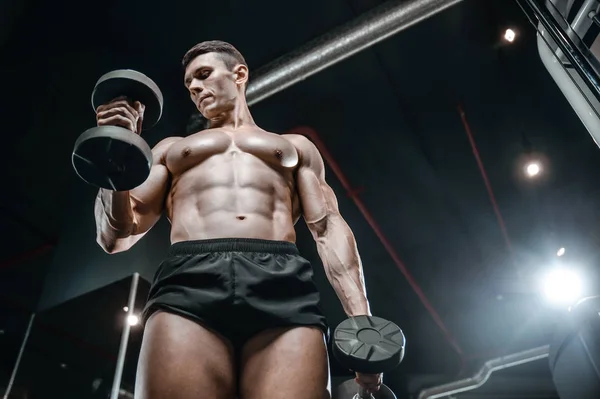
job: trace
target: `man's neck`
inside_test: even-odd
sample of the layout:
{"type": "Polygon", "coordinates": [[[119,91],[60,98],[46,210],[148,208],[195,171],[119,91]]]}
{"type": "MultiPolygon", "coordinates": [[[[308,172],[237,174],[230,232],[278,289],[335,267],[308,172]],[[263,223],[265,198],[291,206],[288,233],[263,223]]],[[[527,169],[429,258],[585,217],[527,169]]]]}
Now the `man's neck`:
{"type": "Polygon", "coordinates": [[[236,99],[233,111],[225,113],[214,118],[210,119],[210,128],[229,128],[235,130],[245,127],[256,126],[256,124],[253,119],[250,112],[244,96],[240,96],[236,99]]]}

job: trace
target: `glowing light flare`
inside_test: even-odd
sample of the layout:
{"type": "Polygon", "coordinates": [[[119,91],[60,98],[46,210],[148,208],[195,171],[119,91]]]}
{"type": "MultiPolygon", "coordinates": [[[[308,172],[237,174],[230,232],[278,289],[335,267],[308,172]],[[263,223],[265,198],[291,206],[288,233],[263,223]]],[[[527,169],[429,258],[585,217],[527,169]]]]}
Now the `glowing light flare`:
{"type": "Polygon", "coordinates": [[[541,171],[541,166],[539,162],[530,162],[526,165],[525,170],[525,172],[527,176],[531,178],[535,177],[539,175],[541,171]]]}
{"type": "Polygon", "coordinates": [[[130,326],[134,326],[138,324],[139,322],[139,317],[135,315],[129,315],[131,316],[127,316],[127,322],[130,326]]]}
{"type": "Polygon", "coordinates": [[[508,30],[507,28],[504,34],[504,38],[507,42],[511,43],[515,40],[516,36],[516,32],[513,30],[509,28],[508,30]]]}
{"type": "Polygon", "coordinates": [[[545,297],[550,303],[558,305],[568,305],[572,304],[580,298],[582,294],[582,280],[576,271],[566,268],[556,268],[547,273],[544,277],[542,283],[542,290],[545,297]]]}

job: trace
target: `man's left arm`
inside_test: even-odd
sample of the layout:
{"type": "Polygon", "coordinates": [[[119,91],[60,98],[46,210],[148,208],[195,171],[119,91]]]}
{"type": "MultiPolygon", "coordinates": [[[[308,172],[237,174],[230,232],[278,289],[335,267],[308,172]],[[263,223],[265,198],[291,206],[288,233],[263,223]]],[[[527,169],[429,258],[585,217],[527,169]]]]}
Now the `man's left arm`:
{"type": "Polygon", "coordinates": [[[325,181],[325,170],[322,158],[318,150],[313,143],[303,136],[297,135],[287,135],[300,152],[300,163],[296,175],[297,187],[305,221],[316,242],[318,252],[324,266],[327,277],[341,302],[345,312],[349,317],[361,315],[371,315],[367,297],[362,266],[355,239],[351,229],[340,214],[336,197],[332,189],[325,181]]]}

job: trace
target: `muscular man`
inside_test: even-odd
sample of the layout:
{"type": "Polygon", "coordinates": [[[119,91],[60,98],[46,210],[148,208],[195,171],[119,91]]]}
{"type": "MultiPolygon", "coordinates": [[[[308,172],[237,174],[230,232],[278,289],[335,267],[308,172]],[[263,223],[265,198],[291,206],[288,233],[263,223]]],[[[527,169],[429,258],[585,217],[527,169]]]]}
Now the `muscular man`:
{"type": "MultiPolygon", "coordinates": [[[[297,253],[294,225],[302,215],[314,238],[327,275],[348,316],[370,315],[359,254],[353,234],[339,213],[336,197],[324,179],[324,163],[316,147],[304,136],[271,134],[256,125],[246,104],[245,91],[249,75],[244,57],[229,43],[213,41],[197,44],[183,58],[185,86],[197,108],[210,123],[210,128],[186,137],[169,137],[158,143],[153,150],[154,162],[147,182],[128,192],[114,192],[101,189],[95,203],[98,242],[107,253],[115,253],[129,249],[149,231],[165,211],[171,223],[171,245],[169,254],[157,270],[143,314],[145,330],[139,362],[135,398],[153,399],[224,398],[263,399],[274,398],[320,399],[329,397],[329,370],[326,346],[327,326],[318,306],[319,295],[313,282],[311,265],[297,253]]],[[[142,104],[118,99],[97,109],[97,125],[118,125],[139,133],[144,108],[142,104]]],[[[357,381],[370,390],[378,390],[381,375],[358,375],[357,381]]]]}

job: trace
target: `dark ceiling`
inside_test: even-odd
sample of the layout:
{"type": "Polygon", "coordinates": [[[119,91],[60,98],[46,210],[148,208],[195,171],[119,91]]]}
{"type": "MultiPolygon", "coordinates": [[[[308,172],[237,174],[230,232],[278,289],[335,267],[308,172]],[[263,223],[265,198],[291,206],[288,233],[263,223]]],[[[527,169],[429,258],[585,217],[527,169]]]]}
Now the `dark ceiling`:
{"type": "MultiPolygon", "coordinates": [[[[597,172],[600,164],[597,147],[543,67],[537,54],[534,30],[513,0],[466,1],[251,107],[256,121],[267,130],[284,133],[300,125],[314,128],[410,274],[405,277],[331,168],[327,177],[338,196],[341,211],[357,238],[373,312],[402,326],[408,341],[406,360],[387,380],[399,390],[408,389],[417,376],[438,376],[437,381],[465,375],[487,358],[550,343],[556,314],[535,298],[536,275],[554,262],[557,247],[567,247],[565,258],[586,268],[591,281],[598,281],[596,250],[599,245],[597,172]],[[543,175],[534,181],[523,179],[520,167],[529,147],[545,160],[543,175]],[[469,127],[498,208],[493,204],[465,128],[469,127]],[[517,30],[518,38],[511,46],[501,42],[501,34],[508,26],[517,30]],[[410,278],[421,288],[426,306],[408,282],[410,278]]],[[[97,77],[111,69],[126,68],[141,70],[159,83],[166,100],[161,124],[144,136],[152,145],[165,136],[182,133],[193,110],[183,88],[179,61],[185,51],[200,40],[217,39],[232,42],[245,56],[252,71],[382,3],[378,0],[307,0],[300,2],[223,0],[219,2],[180,2],[106,1],[102,3],[13,1],[0,4],[0,30],[3,143],[1,163],[5,189],[0,201],[0,252],[3,344],[5,369],[11,365],[30,311],[37,308],[45,276],[51,274],[56,251],[83,251],[62,232],[92,215],[93,189],[79,184],[69,159],[75,138],[95,121],[88,99],[97,77]],[[73,204],[89,208],[87,215],[73,214],[73,204]]],[[[324,275],[313,241],[303,224],[299,223],[298,246],[315,267],[315,278],[322,291],[323,308],[333,326],[343,319],[342,309],[324,275]]],[[[546,362],[513,371],[521,377],[548,379],[546,362]]],[[[76,264],[71,274],[61,275],[66,286],[78,286],[76,264]]],[[[105,314],[104,299],[99,299],[94,314],[105,314]]],[[[79,239],[93,245],[92,233],[79,239]]],[[[66,345],[64,351],[82,350],[66,345]]],[[[101,256],[99,249],[88,256],[101,256]]]]}

